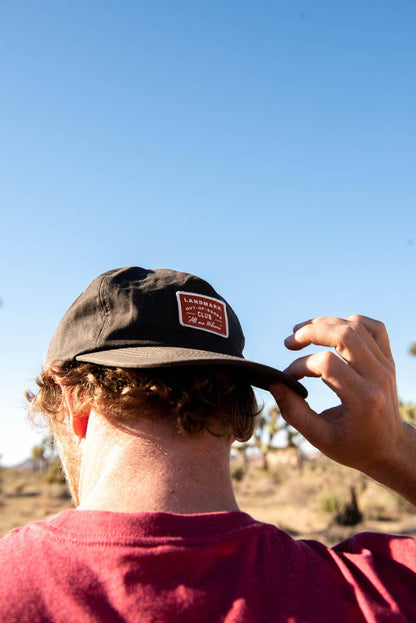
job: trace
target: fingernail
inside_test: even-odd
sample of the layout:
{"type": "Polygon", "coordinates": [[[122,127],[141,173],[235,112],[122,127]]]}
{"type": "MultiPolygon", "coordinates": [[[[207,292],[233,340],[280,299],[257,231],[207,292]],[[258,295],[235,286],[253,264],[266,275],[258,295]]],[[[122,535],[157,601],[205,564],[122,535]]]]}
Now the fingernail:
{"type": "Polygon", "coordinates": [[[310,321],[303,321],[305,322],[297,323],[293,328],[293,332],[295,332],[307,325],[310,324],[310,321]]]}

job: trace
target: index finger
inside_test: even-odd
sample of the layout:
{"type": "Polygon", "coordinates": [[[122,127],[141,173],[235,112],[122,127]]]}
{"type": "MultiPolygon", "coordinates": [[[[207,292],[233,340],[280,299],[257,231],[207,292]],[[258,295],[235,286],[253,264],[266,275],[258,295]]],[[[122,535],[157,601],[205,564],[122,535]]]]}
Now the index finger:
{"type": "MultiPolygon", "coordinates": [[[[361,331],[361,336],[367,343],[376,356],[378,356],[377,351],[388,359],[393,363],[393,356],[390,347],[389,339],[385,325],[381,322],[363,315],[355,314],[349,316],[345,319],[333,317],[322,317],[314,318],[298,324],[293,328],[294,332],[307,325],[325,324],[328,325],[337,325],[345,323],[353,323],[362,327],[366,331],[361,331]],[[365,339],[365,333],[369,337],[371,336],[372,340],[365,339]]],[[[304,345],[297,345],[292,342],[290,346],[286,345],[293,350],[300,350],[304,345]]],[[[290,336],[287,339],[294,337],[290,336]]]]}

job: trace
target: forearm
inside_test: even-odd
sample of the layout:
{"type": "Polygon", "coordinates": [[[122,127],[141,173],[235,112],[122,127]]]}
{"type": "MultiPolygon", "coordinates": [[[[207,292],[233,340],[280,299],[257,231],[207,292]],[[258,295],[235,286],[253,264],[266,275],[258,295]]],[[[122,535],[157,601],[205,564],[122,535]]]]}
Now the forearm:
{"type": "Polygon", "coordinates": [[[395,450],[383,457],[378,461],[364,470],[366,474],[403,497],[416,506],[416,427],[407,422],[403,422],[403,436],[396,445],[395,450]]]}

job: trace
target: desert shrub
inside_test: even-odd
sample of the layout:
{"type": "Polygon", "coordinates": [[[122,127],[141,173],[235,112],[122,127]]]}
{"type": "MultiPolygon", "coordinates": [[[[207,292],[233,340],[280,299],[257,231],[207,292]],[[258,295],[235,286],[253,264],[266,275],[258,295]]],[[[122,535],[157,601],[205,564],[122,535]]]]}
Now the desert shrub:
{"type": "Polygon", "coordinates": [[[20,480],[16,482],[13,487],[13,494],[17,496],[18,496],[22,495],[27,483],[25,482],[27,481],[20,480]]]}
{"type": "Polygon", "coordinates": [[[342,504],[340,500],[336,496],[327,494],[323,494],[319,497],[318,502],[321,510],[327,513],[333,513],[338,512],[342,509],[342,504]]]}
{"type": "Polygon", "coordinates": [[[66,482],[61,463],[59,459],[57,459],[50,462],[48,469],[44,477],[45,483],[50,484],[58,483],[59,484],[63,484],[66,482]]]}
{"type": "Polygon", "coordinates": [[[241,465],[233,465],[231,469],[231,473],[232,479],[238,482],[242,481],[246,473],[246,472],[245,468],[241,465]]]}

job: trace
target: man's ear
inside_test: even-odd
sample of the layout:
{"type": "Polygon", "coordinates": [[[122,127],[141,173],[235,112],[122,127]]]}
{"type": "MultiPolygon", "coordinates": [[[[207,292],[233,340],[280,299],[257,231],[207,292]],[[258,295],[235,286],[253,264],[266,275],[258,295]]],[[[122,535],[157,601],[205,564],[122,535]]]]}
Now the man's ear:
{"type": "Polygon", "coordinates": [[[81,411],[75,406],[71,389],[65,386],[61,387],[64,397],[69,416],[69,422],[73,432],[78,439],[80,440],[85,438],[87,430],[90,413],[90,409],[85,409],[81,411]]]}

